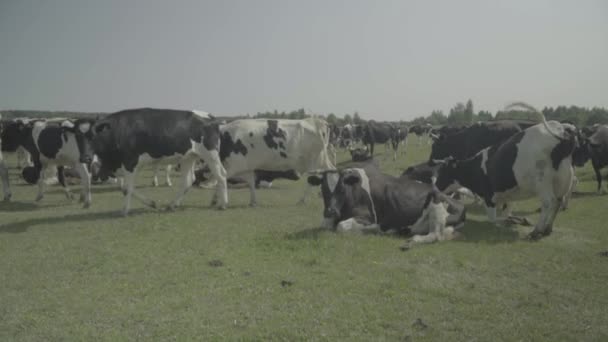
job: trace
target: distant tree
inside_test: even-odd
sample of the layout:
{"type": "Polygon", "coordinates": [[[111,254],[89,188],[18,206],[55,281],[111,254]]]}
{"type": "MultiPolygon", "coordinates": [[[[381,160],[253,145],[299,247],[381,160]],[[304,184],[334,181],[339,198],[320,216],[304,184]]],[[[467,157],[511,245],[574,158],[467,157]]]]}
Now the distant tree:
{"type": "Polygon", "coordinates": [[[350,115],[349,114],[345,114],[343,119],[343,123],[346,124],[352,124],[353,122],[353,121],[350,115]]]}
{"type": "Polygon", "coordinates": [[[359,113],[356,110],[353,115],[353,119],[352,119],[354,124],[361,124],[363,121],[360,117],[359,113]]]}
{"type": "Polygon", "coordinates": [[[471,99],[469,99],[466,103],[463,114],[463,119],[465,124],[469,124],[473,122],[475,114],[474,111],[473,103],[471,99]]]}
{"type": "Polygon", "coordinates": [[[329,113],[327,116],[326,121],[330,124],[337,124],[338,119],[334,113],[329,113]]]}
{"type": "Polygon", "coordinates": [[[430,123],[432,125],[444,125],[446,124],[448,119],[443,113],[441,110],[433,110],[430,115],[426,120],[426,122],[430,123]]]}
{"type": "Polygon", "coordinates": [[[488,111],[480,110],[477,115],[477,120],[482,121],[488,121],[493,119],[492,114],[488,111]]]}

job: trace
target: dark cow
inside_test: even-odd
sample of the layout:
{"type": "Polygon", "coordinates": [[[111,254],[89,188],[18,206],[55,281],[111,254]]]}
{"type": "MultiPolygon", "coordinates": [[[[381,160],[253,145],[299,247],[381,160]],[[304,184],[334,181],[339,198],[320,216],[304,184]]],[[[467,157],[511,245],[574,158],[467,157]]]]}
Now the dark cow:
{"type": "Polygon", "coordinates": [[[120,170],[124,177],[125,187],[125,202],[122,214],[127,215],[131,206],[131,198],[133,194],[146,205],[157,208],[156,202],[138,193],[135,189],[135,181],[138,170],[144,165],[181,164],[182,185],[175,198],[167,208],[172,209],[180,205],[194,179],[192,168],[197,160],[204,159],[218,182],[217,190],[215,194],[219,208],[226,208],[227,202],[226,171],[220,162],[219,153],[220,136],[219,124],[205,112],[146,108],[120,111],[109,115],[95,125],[94,150],[101,164],[99,173],[102,181],[120,170]]]}
{"type": "Polygon", "coordinates": [[[38,194],[35,201],[39,201],[43,198],[45,184],[43,176],[47,173],[47,169],[59,166],[59,176],[60,182],[64,187],[67,196],[71,198],[70,192],[63,179],[61,170],[63,166],[72,166],[81,174],[82,186],[80,199],[85,208],[91,205],[90,178],[86,165],[92,160],[93,154],[91,142],[93,137],[92,126],[95,120],[79,119],[74,121],[64,120],[60,122],[49,122],[41,120],[32,121],[26,124],[17,121],[8,125],[3,132],[3,141],[2,148],[6,151],[16,151],[18,147],[22,146],[30,153],[33,163],[33,167],[26,167],[23,174],[28,182],[38,182],[38,194]]]}
{"type": "Polygon", "coordinates": [[[443,159],[448,157],[452,157],[456,159],[465,159],[471,157],[484,148],[500,143],[506,140],[516,133],[523,131],[518,122],[509,121],[497,121],[493,122],[479,122],[457,133],[441,138],[433,143],[430,159],[443,159]]]}
{"type": "Polygon", "coordinates": [[[381,144],[383,143],[392,145],[393,153],[393,159],[396,160],[396,156],[399,143],[399,130],[390,124],[386,123],[379,123],[372,120],[363,125],[363,135],[362,140],[363,144],[369,146],[370,155],[373,157],[374,151],[374,146],[376,143],[381,144]]]}
{"type": "Polygon", "coordinates": [[[418,144],[419,146],[422,142],[423,137],[427,137],[427,143],[430,143],[429,136],[431,132],[433,126],[427,123],[425,124],[414,125],[408,128],[410,133],[414,133],[418,138],[418,144]]]}
{"type": "Polygon", "coordinates": [[[467,125],[445,125],[441,127],[436,129],[432,129],[430,133],[431,138],[435,141],[438,140],[443,139],[449,136],[460,132],[470,126],[467,125]]]}
{"type": "Polygon", "coordinates": [[[385,231],[392,230],[414,234],[413,242],[428,242],[449,239],[456,228],[462,225],[465,219],[465,209],[461,204],[444,195],[431,185],[411,180],[404,177],[398,178],[382,173],[374,162],[366,162],[338,171],[327,171],[307,178],[311,185],[321,186],[324,203],[324,209],[322,226],[340,231],[385,231]]]}
{"type": "MultiPolygon", "coordinates": [[[[221,133],[221,142],[220,157],[224,165],[229,178],[238,177],[245,179],[250,184],[250,205],[254,207],[257,203],[255,191],[255,170],[278,171],[294,170],[298,175],[309,171],[335,169],[334,165],[328,155],[329,128],[327,122],[319,118],[309,118],[302,120],[268,120],[258,119],[236,120],[220,127],[221,133]]],[[[310,192],[309,186],[298,203],[303,203],[310,192]]]]}
{"type": "Polygon", "coordinates": [[[590,158],[595,173],[597,184],[597,189],[598,193],[602,193],[606,192],[602,188],[602,177],[600,171],[608,165],[608,125],[597,125],[591,132],[587,131],[582,134],[592,134],[588,137],[581,136],[581,145],[574,153],[573,157],[575,166],[582,167],[590,158]]]}
{"type": "Polygon", "coordinates": [[[446,190],[450,185],[464,186],[484,200],[488,216],[493,223],[497,221],[496,207],[503,209],[506,217],[510,218],[511,202],[536,196],[541,200],[542,209],[540,219],[530,236],[533,240],[551,233],[554,220],[565,196],[569,193],[573,179],[572,154],[577,143],[576,130],[573,126],[559,123],[555,121],[547,122],[542,114],[530,106],[519,103],[512,105],[532,110],[542,119],[542,123],[515,134],[503,142],[484,149],[469,159],[463,160],[448,160],[446,164],[440,168],[436,184],[439,189],[446,190]]]}

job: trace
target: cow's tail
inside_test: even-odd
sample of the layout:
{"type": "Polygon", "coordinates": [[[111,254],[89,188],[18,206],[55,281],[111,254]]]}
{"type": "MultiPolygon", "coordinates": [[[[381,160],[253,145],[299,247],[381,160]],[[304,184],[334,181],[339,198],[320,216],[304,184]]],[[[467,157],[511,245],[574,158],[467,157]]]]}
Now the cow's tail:
{"type": "Polygon", "coordinates": [[[334,165],[331,161],[329,157],[329,148],[330,128],[329,124],[323,119],[317,117],[313,117],[309,119],[315,127],[316,130],[320,133],[320,137],[323,148],[323,151],[320,156],[321,160],[320,161],[321,165],[327,166],[327,169],[335,169],[334,165]]]}
{"type": "Polygon", "coordinates": [[[566,140],[560,133],[555,131],[551,129],[543,113],[539,111],[534,107],[524,102],[515,102],[508,105],[504,110],[514,110],[521,109],[532,112],[537,115],[543,124],[546,130],[553,136],[557,139],[561,141],[566,140]]]}

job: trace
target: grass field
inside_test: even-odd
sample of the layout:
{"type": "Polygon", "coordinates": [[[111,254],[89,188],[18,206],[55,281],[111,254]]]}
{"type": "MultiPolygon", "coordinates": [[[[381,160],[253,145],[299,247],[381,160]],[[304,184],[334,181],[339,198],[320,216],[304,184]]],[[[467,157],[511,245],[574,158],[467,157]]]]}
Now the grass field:
{"type": "MultiPolygon", "coordinates": [[[[258,191],[258,208],[248,208],[249,193],[246,189],[229,190],[230,206],[225,212],[209,209],[211,190],[193,189],[187,196],[183,207],[175,212],[157,212],[136,202],[129,218],[120,217],[123,199],[114,185],[97,186],[93,190],[93,205],[89,210],[67,201],[59,187],[51,186],[41,204],[34,204],[36,189],[17,180],[17,170],[12,169],[13,202],[0,204],[0,341],[120,340],[278,340],[531,341],[608,341],[608,258],[599,253],[608,250],[608,205],[606,197],[594,195],[595,183],[589,168],[577,172],[581,183],[568,211],[559,214],[552,235],[535,243],[523,239],[532,227],[499,228],[488,224],[481,207],[470,207],[462,239],[400,250],[404,238],[366,235],[342,235],[316,228],[321,220],[322,201],[315,196],[304,206],[295,205],[306,182],[276,181],[273,188],[258,191]]],[[[407,156],[396,162],[379,156],[384,170],[393,175],[428,156],[429,146],[417,147],[415,138],[410,141],[407,156]]],[[[151,187],[150,171],[138,180],[144,193],[167,202],[173,195],[174,189],[151,187]]],[[[516,203],[515,211],[537,220],[538,200],[516,203]]]]}

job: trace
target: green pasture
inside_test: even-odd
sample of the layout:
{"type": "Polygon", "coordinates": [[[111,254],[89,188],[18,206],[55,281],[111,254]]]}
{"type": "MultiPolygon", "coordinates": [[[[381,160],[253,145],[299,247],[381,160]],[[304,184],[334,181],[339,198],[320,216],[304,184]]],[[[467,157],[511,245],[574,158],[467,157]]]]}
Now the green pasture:
{"type": "MultiPolygon", "coordinates": [[[[13,201],[0,204],[0,341],[157,341],[275,340],[424,341],[608,341],[608,256],[601,253],[608,250],[608,198],[594,194],[595,184],[590,167],[577,172],[581,182],[568,210],[559,214],[552,235],[535,243],[524,239],[531,227],[496,227],[488,223],[482,208],[470,206],[461,239],[400,250],[405,238],[379,235],[343,235],[319,229],[323,202],[315,195],[303,206],[296,205],[306,182],[275,181],[273,188],[258,190],[259,207],[248,208],[248,189],[229,189],[229,210],[221,211],[209,208],[211,190],[195,188],[189,192],[182,207],[174,212],[155,211],[135,201],[130,217],[120,217],[123,198],[116,185],[94,186],[92,208],[82,209],[78,203],[68,201],[58,186],[50,186],[42,203],[33,203],[37,188],[23,184],[12,167],[13,201]]],[[[410,139],[407,156],[400,155],[397,162],[383,156],[384,146],[377,147],[382,168],[391,175],[427,158],[430,147],[417,145],[415,137],[410,139]]],[[[152,173],[148,170],[138,177],[141,191],[167,204],[176,189],[150,187],[152,173]]],[[[515,204],[515,212],[536,220],[537,199],[515,204]]],[[[339,160],[349,159],[347,153],[340,152],[339,160]]]]}

